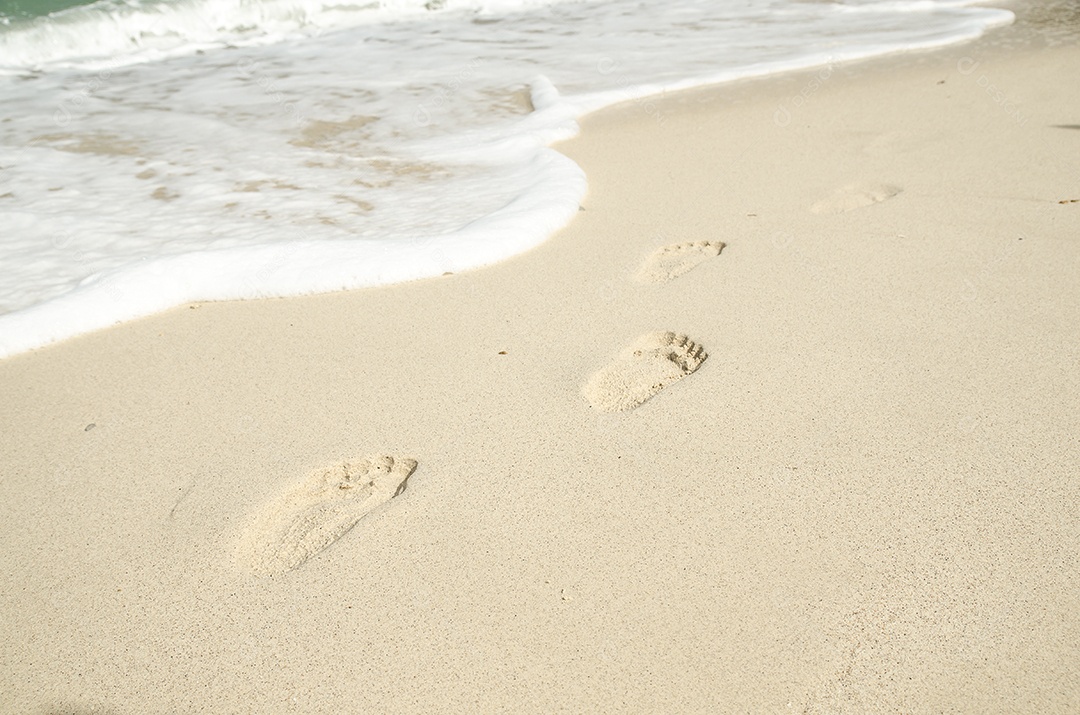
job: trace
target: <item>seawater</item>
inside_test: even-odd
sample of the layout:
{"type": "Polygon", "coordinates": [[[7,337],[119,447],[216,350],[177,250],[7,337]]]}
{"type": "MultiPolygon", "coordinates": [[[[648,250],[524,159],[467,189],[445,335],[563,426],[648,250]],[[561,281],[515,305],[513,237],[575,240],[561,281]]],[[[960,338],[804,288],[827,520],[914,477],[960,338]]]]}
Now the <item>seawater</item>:
{"type": "Polygon", "coordinates": [[[809,2],[794,0],[616,0],[585,2],[410,0],[324,4],[310,0],[186,0],[147,2],[103,0],[47,14],[4,14],[0,42],[0,357],[189,301],[291,295],[389,283],[489,264],[537,245],[570,220],[587,188],[581,168],[549,146],[576,133],[580,115],[632,98],[661,126],[665,117],[646,97],[672,90],[968,40],[1012,19],[1011,13],[953,0],[809,2]]]}

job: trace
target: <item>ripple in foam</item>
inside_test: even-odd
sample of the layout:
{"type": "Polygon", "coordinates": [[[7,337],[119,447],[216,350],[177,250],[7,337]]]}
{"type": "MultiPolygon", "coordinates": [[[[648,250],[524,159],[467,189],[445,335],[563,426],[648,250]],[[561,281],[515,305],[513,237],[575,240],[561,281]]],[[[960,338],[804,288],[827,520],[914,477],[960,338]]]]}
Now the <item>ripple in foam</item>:
{"type": "Polygon", "coordinates": [[[787,0],[704,0],[568,2],[524,10],[521,3],[446,3],[450,11],[423,12],[423,2],[381,3],[366,21],[343,28],[313,10],[286,29],[320,18],[321,35],[301,37],[257,17],[242,48],[221,28],[237,25],[227,14],[196,40],[176,30],[166,58],[147,61],[146,47],[80,60],[77,47],[65,56],[7,63],[14,73],[0,78],[0,93],[11,120],[0,124],[0,208],[7,216],[0,243],[5,268],[0,289],[0,357],[191,301],[294,295],[397,282],[490,264],[533,247],[571,220],[587,187],[582,170],[549,146],[576,133],[579,116],[612,103],[633,100],[662,127],[665,117],[648,96],[703,84],[961,41],[1011,19],[1011,13],[956,2],[810,3],[787,0]]]}

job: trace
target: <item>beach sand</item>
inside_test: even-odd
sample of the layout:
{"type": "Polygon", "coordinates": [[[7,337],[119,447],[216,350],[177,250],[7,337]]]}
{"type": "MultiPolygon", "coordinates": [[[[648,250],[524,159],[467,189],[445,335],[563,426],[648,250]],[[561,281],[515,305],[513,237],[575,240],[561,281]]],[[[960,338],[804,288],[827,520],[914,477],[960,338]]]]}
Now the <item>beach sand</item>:
{"type": "Polygon", "coordinates": [[[192,305],[0,361],[0,624],[0,711],[13,713],[454,712],[1066,713],[1080,711],[1080,227],[1078,51],[1032,14],[977,43],[627,103],[584,119],[581,137],[558,147],[586,169],[591,188],[573,224],[531,253],[482,270],[383,288],[301,298],[192,305]]]}

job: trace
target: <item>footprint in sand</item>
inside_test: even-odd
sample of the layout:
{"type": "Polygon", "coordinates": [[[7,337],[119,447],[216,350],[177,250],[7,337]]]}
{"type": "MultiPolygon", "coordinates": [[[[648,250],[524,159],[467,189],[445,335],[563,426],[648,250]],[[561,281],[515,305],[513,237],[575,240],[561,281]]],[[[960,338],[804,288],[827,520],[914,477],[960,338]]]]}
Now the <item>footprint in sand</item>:
{"type": "Polygon", "coordinates": [[[304,480],[265,505],[255,515],[239,541],[237,552],[239,562],[257,575],[277,575],[295,568],[342,537],[363,517],[404,490],[406,481],[418,465],[416,460],[385,455],[373,455],[355,461],[340,463],[310,472],[304,480]]]}
{"type": "Polygon", "coordinates": [[[828,198],[818,201],[811,206],[811,212],[818,214],[838,214],[882,202],[902,192],[902,188],[890,185],[878,184],[851,184],[838,189],[828,198]]]}
{"type": "Polygon", "coordinates": [[[670,332],[657,332],[643,335],[621,353],[615,361],[595,373],[584,386],[583,393],[593,407],[604,412],[624,411],[636,407],[669,385],[694,372],[708,356],[701,345],[695,343],[686,336],[670,332]]]}
{"type": "Polygon", "coordinates": [[[726,244],[718,241],[697,241],[668,245],[657,250],[645,260],[635,277],[638,282],[654,284],[669,281],[686,273],[701,263],[720,254],[726,244]]]}

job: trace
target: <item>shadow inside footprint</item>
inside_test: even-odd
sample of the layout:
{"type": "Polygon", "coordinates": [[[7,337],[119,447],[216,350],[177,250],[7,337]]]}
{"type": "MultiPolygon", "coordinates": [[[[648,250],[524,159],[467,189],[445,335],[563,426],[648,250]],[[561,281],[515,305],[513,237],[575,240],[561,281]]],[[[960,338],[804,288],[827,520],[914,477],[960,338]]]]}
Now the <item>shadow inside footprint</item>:
{"type": "Polygon", "coordinates": [[[242,535],[237,546],[238,561],[249,570],[260,575],[275,575],[294,569],[342,537],[359,521],[379,506],[402,493],[418,463],[413,459],[379,454],[348,462],[343,462],[311,472],[300,482],[259,509],[242,535]]]}
{"type": "Polygon", "coordinates": [[[727,244],[719,241],[696,241],[669,245],[659,248],[647,258],[635,276],[637,282],[653,284],[667,282],[688,272],[701,263],[720,254],[727,244]]]}
{"type": "Polygon", "coordinates": [[[616,360],[592,375],[583,388],[583,394],[595,409],[606,412],[625,411],[638,406],[669,385],[696,371],[707,357],[703,347],[684,336],[669,331],[644,334],[621,353],[616,360]]]}

